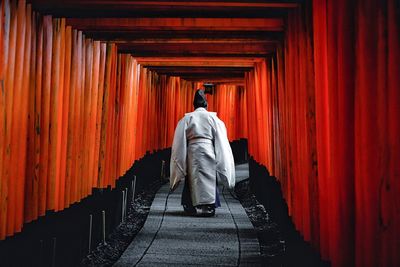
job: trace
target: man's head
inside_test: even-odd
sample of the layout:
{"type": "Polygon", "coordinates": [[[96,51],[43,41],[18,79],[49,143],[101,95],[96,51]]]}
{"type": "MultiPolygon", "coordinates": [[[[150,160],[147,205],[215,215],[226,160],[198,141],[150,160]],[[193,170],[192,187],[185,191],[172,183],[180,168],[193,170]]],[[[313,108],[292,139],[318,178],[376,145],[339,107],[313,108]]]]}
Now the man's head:
{"type": "Polygon", "coordinates": [[[204,93],[204,90],[200,89],[197,89],[197,90],[194,97],[193,104],[195,109],[199,108],[200,107],[207,108],[208,104],[204,93]]]}

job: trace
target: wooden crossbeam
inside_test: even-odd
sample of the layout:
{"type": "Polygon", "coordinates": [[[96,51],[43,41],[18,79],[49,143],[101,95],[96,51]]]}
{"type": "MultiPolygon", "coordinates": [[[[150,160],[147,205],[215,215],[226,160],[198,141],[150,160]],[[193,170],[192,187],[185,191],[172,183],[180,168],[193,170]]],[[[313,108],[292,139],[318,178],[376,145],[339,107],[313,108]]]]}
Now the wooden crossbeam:
{"type": "Polygon", "coordinates": [[[154,7],[158,8],[175,7],[247,7],[270,8],[294,8],[298,6],[298,1],[226,1],[222,0],[218,1],[157,1],[136,1],[130,0],[126,1],[114,0],[74,0],[62,1],[44,0],[31,0],[30,2],[38,6],[55,7],[89,6],[107,6],[112,7],[117,6],[121,8],[128,7],[154,7]]]}
{"type": "Polygon", "coordinates": [[[131,53],[135,56],[205,56],[209,55],[213,56],[230,55],[237,55],[241,56],[252,55],[265,55],[274,51],[275,51],[275,44],[260,44],[238,43],[234,44],[228,43],[216,43],[184,44],[178,43],[156,44],[150,44],[122,43],[118,43],[118,51],[125,53],[131,53]]]}
{"type": "Polygon", "coordinates": [[[244,72],[249,71],[253,68],[249,67],[185,67],[171,67],[160,66],[156,67],[151,67],[150,69],[155,71],[159,73],[175,73],[173,72],[182,73],[202,73],[207,72],[205,73],[222,72],[244,72]]]}
{"type": "Polygon", "coordinates": [[[210,82],[214,84],[230,84],[243,85],[244,83],[244,78],[209,78],[211,77],[203,78],[189,78],[187,77],[182,79],[195,82],[210,82]]]}
{"type": "Polygon", "coordinates": [[[220,31],[283,31],[284,27],[283,19],[279,18],[69,18],[67,20],[67,24],[81,30],[133,30],[152,31],[156,30],[167,31],[203,30],[220,31]]]}
{"type": "Polygon", "coordinates": [[[85,30],[85,35],[94,39],[114,41],[118,43],[132,42],[145,44],[150,43],[224,43],[228,42],[233,43],[280,43],[283,39],[283,32],[248,31],[213,31],[211,30],[207,31],[203,30],[189,31],[191,30],[183,31],[152,31],[130,30],[124,30],[120,29],[108,30],[101,29],[97,30],[85,30]]]}
{"type": "Polygon", "coordinates": [[[212,57],[135,57],[140,64],[147,67],[167,66],[172,67],[203,67],[207,66],[216,67],[254,67],[254,63],[263,61],[263,57],[218,57],[220,58],[212,57]]]}
{"type": "Polygon", "coordinates": [[[174,45],[181,44],[214,44],[248,44],[271,45],[279,43],[277,39],[268,38],[264,38],[258,37],[259,38],[243,37],[244,38],[236,37],[211,37],[213,36],[207,38],[203,37],[194,37],[190,38],[180,37],[175,37],[173,36],[169,38],[163,37],[159,38],[155,37],[142,38],[136,37],[135,39],[123,38],[112,39],[118,46],[125,45],[150,45],[159,44],[163,45],[168,44],[174,45]]]}
{"type": "Polygon", "coordinates": [[[279,17],[283,15],[290,9],[297,7],[302,0],[268,1],[131,1],[125,1],[83,0],[71,0],[65,1],[43,0],[26,0],[33,4],[34,8],[42,13],[51,14],[58,16],[69,17],[145,17],[202,17],[206,16],[219,17],[241,17],[245,16],[250,17],[279,17]]]}

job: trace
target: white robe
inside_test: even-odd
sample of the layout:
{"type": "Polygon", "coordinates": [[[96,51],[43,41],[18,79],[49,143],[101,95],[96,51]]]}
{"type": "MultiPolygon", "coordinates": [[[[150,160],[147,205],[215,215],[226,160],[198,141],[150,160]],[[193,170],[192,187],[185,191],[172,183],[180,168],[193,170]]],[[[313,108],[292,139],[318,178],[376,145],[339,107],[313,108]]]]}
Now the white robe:
{"type": "Polygon", "coordinates": [[[215,203],[216,180],[226,185],[230,188],[233,188],[235,184],[235,169],[232,151],[227,138],[227,134],[225,125],[217,116],[215,112],[209,112],[203,108],[198,108],[194,112],[188,113],[178,122],[175,132],[172,149],[170,168],[170,187],[175,188],[179,182],[184,180],[187,174],[191,194],[191,198],[194,206],[215,203]]]}

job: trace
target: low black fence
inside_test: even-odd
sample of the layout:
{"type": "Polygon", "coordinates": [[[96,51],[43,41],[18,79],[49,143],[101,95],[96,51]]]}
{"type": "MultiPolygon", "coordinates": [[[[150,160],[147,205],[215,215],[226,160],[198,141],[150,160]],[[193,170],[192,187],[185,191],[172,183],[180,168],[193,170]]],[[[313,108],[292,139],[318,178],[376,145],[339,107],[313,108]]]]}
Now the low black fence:
{"type": "Polygon", "coordinates": [[[291,217],[289,216],[287,203],[283,196],[280,183],[278,179],[270,174],[266,167],[258,163],[253,158],[249,158],[250,187],[259,202],[263,205],[273,221],[278,224],[279,230],[285,241],[285,249],[282,262],[283,266],[321,266],[326,267],[330,266],[330,262],[322,261],[320,256],[316,249],[308,242],[304,241],[303,237],[296,229],[291,217]]]}
{"type": "Polygon", "coordinates": [[[247,162],[248,158],[247,141],[247,139],[239,139],[241,140],[237,140],[230,142],[235,162],[235,164],[239,164],[247,162]]]}
{"type": "Polygon", "coordinates": [[[117,226],[121,223],[123,210],[122,211],[123,202],[128,203],[132,200],[133,190],[137,192],[161,178],[162,166],[164,160],[164,175],[168,177],[170,154],[170,149],[164,149],[151,154],[147,154],[141,159],[135,162],[131,169],[122,177],[118,180],[114,189],[95,189],[90,196],[62,211],[58,212],[48,211],[45,216],[25,225],[22,232],[0,242],[0,266],[77,266],[88,253],[90,245],[91,251],[103,242],[103,228],[105,237],[117,226]],[[103,227],[103,212],[106,221],[103,227]]]}

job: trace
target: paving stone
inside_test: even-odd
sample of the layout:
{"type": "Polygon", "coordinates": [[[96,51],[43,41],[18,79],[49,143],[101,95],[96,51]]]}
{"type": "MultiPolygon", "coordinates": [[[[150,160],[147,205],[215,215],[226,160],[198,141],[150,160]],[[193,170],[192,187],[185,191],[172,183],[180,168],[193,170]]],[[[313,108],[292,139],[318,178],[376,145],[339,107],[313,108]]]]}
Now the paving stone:
{"type": "Polygon", "coordinates": [[[168,255],[164,254],[147,254],[145,258],[140,262],[144,265],[153,263],[158,266],[159,263],[164,264],[168,264],[166,263],[177,265],[186,265],[189,263],[201,263],[202,265],[213,266],[234,266],[237,264],[237,260],[233,257],[220,255],[193,255],[171,254],[168,255]]]}

